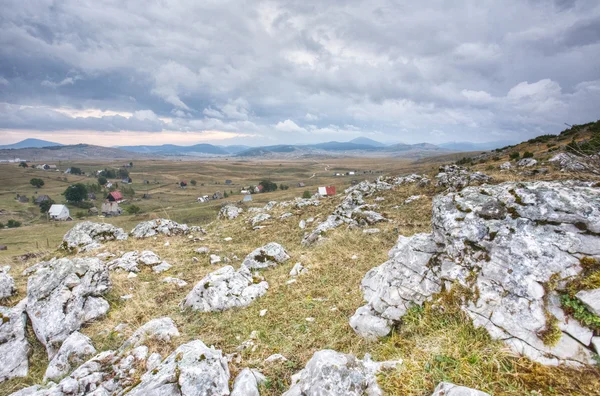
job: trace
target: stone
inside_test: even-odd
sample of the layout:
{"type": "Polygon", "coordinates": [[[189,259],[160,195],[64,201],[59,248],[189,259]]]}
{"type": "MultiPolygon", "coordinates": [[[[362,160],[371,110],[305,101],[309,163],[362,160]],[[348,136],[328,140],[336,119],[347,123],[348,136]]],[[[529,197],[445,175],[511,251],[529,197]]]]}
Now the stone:
{"type": "Polygon", "coordinates": [[[290,272],[289,275],[294,277],[297,276],[308,273],[308,269],[305,267],[300,263],[296,263],[290,272]]]}
{"type": "Polygon", "coordinates": [[[291,279],[286,281],[286,285],[290,285],[296,283],[297,281],[297,279],[291,279]]]}
{"type": "Polygon", "coordinates": [[[15,306],[11,308],[0,306],[0,383],[6,380],[19,377],[27,377],[29,368],[28,357],[31,349],[26,337],[26,331],[27,317],[25,311],[28,300],[24,299],[15,306]]]}
{"type": "Polygon", "coordinates": [[[16,293],[16,289],[14,280],[8,273],[12,267],[9,266],[5,266],[0,269],[0,300],[8,298],[12,296],[16,293]]]}
{"type": "Polygon", "coordinates": [[[134,297],[133,294],[129,294],[121,296],[120,297],[121,300],[126,301],[132,299],[134,297]]]}
{"type": "Polygon", "coordinates": [[[531,167],[537,165],[537,163],[538,161],[532,158],[523,158],[517,162],[517,166],[522,167],[531,167]]]}
{"type": "Polygon", "coordinates": [[[462,308],[477,327],[484,327],[492,338],[502,340],[516,352],[543,364],[589,364],[593,361],[589,345],[590,330],[566,316],[552,295],[545,297],[544,284],[552,279],[561,285],[582,271],[580,260],[581,256],[597,257],[600,253],[600,203],[597,190],[586,182],[562,182],[506,183],[482,187],[466,187],[459,193],[449,193],[437,196],[433,199],[432,233],[409,237],[400,236],[396,245],[389,253],[390,260],[366,273],[360,285],[367,305],[359,308],[349,322],[359,335],[372,340],[386,335],[411,307],[422,305],[436,294],[456,285],[479,292],[463,301],[462,308]],[[548,327],[546,311],[552,313],[562,334],[555,345],[546,345],[540,337],[548,327]]]}
{"type": "Polygon", "coordinates": [[[77,224],[64,235],[61,247],[66,250],[73,251],[75,250],[86,251],[100,246],[100,242],[112,240],[127,240],[128,236],[124,230],[107,223],[96,223],[88,221],[85,221],[77,224]]]}
{"type": "Polygon", "coordinates": [[[288,218],[293,216],[293,214],[288,212],[283,214],[280,217],[281,220],[288,218]]]}
{"type": "Polygon", "coordinates": [[[270,267],[274,267],[287,261],[290,257],[283,247],[279,243],[271,242],[264,246],[256,249],[248,255],[246,257],[243,261],[242,265],[250,269],[262,269],[270,267]]]}
{"type": "Polygon", "coordinates": [[[227,237],[223,239],[225,242],[228,242],[233,240],[233,238],[231,237],[227,237]]]}
{"type": "Polygon", "coordinates": [[[152,271],[155,273],[161,273],[169,270],[172,266],[166,262],[164,261],[163,261],[158,265],[156,265],[152,267],[152,271]]]}
{"type": "Polygon", "coordinates": [[[363,232],[365,234],[373,234],[380,233],[381,230],[377,228],[372,228],[368,229],[364,229],[363,232]]]}
{"type": "Polygon", "coordinates": [[[267,314],[268,310],[266,309],[264,309],[260,311],[259,314],[260,317],[264,317],[267,314]]]}
{"type": "Polygon", "coordinates": [[[158,255],[151,251],[145,250],[140,254],[137,260],[137,261],[141,264],[152,266],[158,264],[162,261],[158,255]]]}
{"type": "Polygon", "coordinates": [[[278,203],[277,201],[269,201],[263,208],[263,210],[268,211],[272,210],[278,203]]]}
{"type": "Polygon", "coordinates": [[[54,357],[50,362],[46,370],[44,377],[44,382],[49,381],[58,381],[67,375],[76,367],[84,363],[90,357],[96,354],[96,350],[92,344],[90,338],[77,331],[69,336],[63,343],[54,357]]]}
{"type": "Polygon", "coordinates": [[[590,290],[583,290],[577,293],[575,296],[578,299],[588,308],[588,310],[597,316],[600,316],[600,288],[596,289],[590,290]]]}
{"type": "Polygon", "coordinates": [[[167,277],[163,279],[164,284],[165,283],[170,283],[174,284],[178,287],[181,288],[187,286],[187,282],[177,278],[167,277]]]}
{"type": "Polygon", "coordinates": [[[490,396],[489,394],[475,389],[469,388],[463,386],[459,386],[446,382],[441,382],[435,389],[433,394],[430,396],[490,396]]]}
{"type": "Polygon", "coordinates": [[[591,343],[593,347],[593,348],[597,354],[600,354],[600,337],[598,336],[596,336],[592,338],[591,343]]]}
{"type": "Polygon", "coordinates": [[[180,346],[157,367],[153,370],[146,372],[140,379],[140,383],[127,393],[130,396],[152,396],[175,395],[187,396],[204,395],[229,395],[229,381],[230,375],[227,361],[220,350],[207,347],[201,340],[195,340],[180,346]]]}
{"type": "Polygon", "coordinates": [[[129,272],[128,276],[126,277],[129,279],[137,278],[137,274],[133,272],[129,272]]]}
{"type": "Polygon", "coordinates": [[[584,160],[586,159],[578,157],[574,155],[562,152],[556,155],[549,159],[549,162],[558,167],[562,171],[572,172],[576,172],[593,171],[593,167],[584,160]]]}
{"type": "Polygon", "coordinates": [[[280,361],[283,362],[289,360],[280,354],[272,354],[264,360],[267,363],[271,363],[280,361]]]}
{"type": "Polygon", "coordinates": [[[210,263],[211,265],[215,265],[219,263],[221,263],[222,260],[220,256],[212,254],[210,256],[210,263]]]}
{"type": "Polygon", "coordinates": [[[247,267],[242,265],[237,272],[230,266],[226,266],[209,274],[199,282],[187,296],[181,304],[182,308],[190,308],[197,311],[208,312],[222,311],[237,307],[243,307],[248,305],[257,298],[265,294],[268,288],[268,284],[265,280],[255,283],[252,275],[247,267]]]}
{"type": "Polygon", "coordinates": [[[239,373],[234,382],[233,389],[230,396],[259,396],[259,384],[266,382],[266,378],[258,371],[245,368],[239,373]]]}
{"type": "Polygon", "coordinates": [[[260,213],[252,218],[250,221],[250,222],[253,227],[263,222],[271,219],[271,215],[264,213],[260,213]]]}
{"type": "Polygon", "coordinates": [[[107,263],[107,267],[111,270],[124,270],[133,273],[140,272],[139,265],[144,265],[151,266],[153,271],[157,273],[165,271],[172,267],[171,265],[162,260],[158,255],[151,251],[145,250],[141,254],[137,251],[125,252],[122,256],[107,263]]]}
{"type": "Polygon", "coordinates": [[[424,197],[423,195],[414,195],[409,197],[404,201],[405,206],[406,205],[409,204],[424,197]]]}
{"type": "Polygon", "coordinates": [[[200,254],[208,254],[210,253],[210,249],[207,247],[201,247],[196,249],[195,248],[195,252],[199,253],[200,254]]]}
{"type": "Polygon", "coordinates": [[[120,351],[122,351],[135,348],[145,344],[149,340],[153,340],[163,342],[170,342],[172,338],[181,336],[175,324],[171,318],[167,317],[154,319],[146,323],[135,331],[123,344],[120,348],[120,351]]]}
{"type": "Polygon", "coordinates": [[[502,170],[510,170],[512,168],[512,164],[508,161],[507,161],[503,163],[498,167],[502,170]]]}
{"type": "Polygon", "coordinates": [[[452,191],[457,191],[472,184],[478,184],[489,183],[492,179],[492,178],[480,172],[471,172],[464,168],[456,165],[446,165],[439,168],[439,172],[436,176],[436,186],[441,187],[445,187],[452,191]]]}
{"type": "Polygon", "coordinates": [[[111,286],[108,269],[98,258],[75,258],[71,260],[64,258],[41,263],[35,273],[29,277],[27,289],[27,313],[31,321],[33,329],[37,337],[46,348],[49,359],[53,358],[63,342],[67,339],[69,335],[78,330],[84,325],[105,316],[109,309],[109,304],[102,296],[110,290],[111,286]]]}
{"type": "Polygon", "coordinates": [[[226,205],[219,210],[218,217],[220,219],[225,219],[232,220],[238,217],[243,211],[243,209],[235,206],[233,205],[226,205]]]}
{"type": "Polygon", "coordinates": [[[174,221],[167,219],[155,219],[139,223],[130,233],[131,236],[139,239],[144,238],[153,237],[159,235],[169,236],[176,235],[186,235],[194,231],[199,231],[198,227],[191,228],[184,224],[180,224],[174,221]]]}
{"type": "Polygon", "coordinates": [[[330,396],[341,395],[348,396],[383,395],[382,391],[377,382],[377,373],[384,369],[394,367],[401,362],[384,362],[378,363],[371,361],[367,354],[363,360],[358,359],[354,356],[341,353],[331,350],[322,350],[315,353],[307,363],[304,369],[292,376],[292,384],[289,390],[285,392],[282,396],[292,396],[315,395],[330,396]]]}
{"type": "Polygon", "coordinates": [[[305,229],[306,227],[306,221],[304,220],[300,220],[299,224],[299,228],[301,229],[305,229]]]}

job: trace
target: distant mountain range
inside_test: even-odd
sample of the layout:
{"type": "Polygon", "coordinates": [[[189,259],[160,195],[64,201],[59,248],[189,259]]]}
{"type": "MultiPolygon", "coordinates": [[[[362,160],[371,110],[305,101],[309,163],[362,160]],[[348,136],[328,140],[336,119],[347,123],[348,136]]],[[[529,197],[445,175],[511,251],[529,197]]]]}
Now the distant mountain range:
{"type": "Polygon", "coordinates": [[[57,146],[63,146],[62,144],[44,140],[32,138],[29,138],[13,144],[5,145],[0,145],[0,149],[12,149],[33,148],[37,148],[57,146]]]}

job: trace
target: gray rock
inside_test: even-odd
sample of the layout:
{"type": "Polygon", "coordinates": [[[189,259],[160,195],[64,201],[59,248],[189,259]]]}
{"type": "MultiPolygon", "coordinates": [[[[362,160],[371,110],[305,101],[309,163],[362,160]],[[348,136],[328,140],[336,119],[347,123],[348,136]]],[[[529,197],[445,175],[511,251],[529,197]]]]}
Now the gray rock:
{"type": "Polygon", "coordinates": [[[510,170],[512,168],[512,164],[508,161],[505,162],[498,167],[502,170],[510,170]]]}
{"type": "Polygon", "coordinates": [[[369,229],[364,229],[363,232],[365,234],[376,234],[381,232],[381,230],[377,228],[373,228],[369,229]]]}
{"type": "Polygon", "coordinates": [[[239,373],[234,382],[233,389],[230,396],[258,396],[260,395],[258,387],[262,383],[266,381],[266,378],[258,371],[245,368],[239,373]]]}
{"type": "Polygon", "coordinates": [[[174,221],[166,219],[156,219],[139,223],[130,233],[131,236],[137,238],[146,238],[161,235],[169,236],[174,235],[186,235],[199,229],[198,227],[191,228],[184,224],[180,224],[174,221]]]}
{"type": "Polygon", "coordinates": [[[211,254],[210,257],[210,263],[211,265],[215,265],[222,262],[221,257],[217,255],[211,254]]]}
{"type": "Polygon", "coordinates": [[[367,354],[364,360],[358,359],[354,356],[341,353],[331,350],[323,350],[315,353],[302,371],[292,376],[292,387],[282,395],[287,396],[318,395],[323,396],[333,396],[342,395],[346,396],[383,395],[382,391],[377,383],[376,374],[384,368],[393,368],[401,362],[384,362],[378,363],[371,361],[367,354]]]}
{"type": "Polygon", "coordinates": [[[293,214],[289,212],[287,212],[283,214],[280,216],[281,221],[282,220],[293,216],[293,214]]]}
{"type": "Polygon", "coordinates": [[[598,316],[600,316],[600,288],[596,289],[590,290],[583,290],[577,293],[575,297],[585,304],[589,311],[598,316]]]}
{"type": "Polygon", "coordinates": [[[172,266],[166,262],[164,261],[163,261],[158,265],[156,265],[152,267],[152,271],[155,273],[161,273],[169,270],[172,266]]]}
{"type": "Polygon", "coordinates": [[[255,283],[252,275],[247,267],[242,265],[237,272],[230,266],[226,266],[209,274],[199,282],[187,296],[181,304],[183,308],[188,308],[204,312],[222,311],[237,307],[243,307],[248,305],[257,298],[265,294],[268,288],[268,284],[265,280],[255,283]]]}
{"type": "Polygon", "coordinates": [[[316,198],[312,197],[314,198],[306,199],[300,198],[296,198],[293,204],[295,208],[300,209],[309,206],[318,206],[320,205],[320,201],[316,198]]]}
{"type": "Polygon", "coordinates": [[[172,283],[176,285],[177,287],[181,288],[187,286],[187,282],[177,278],[167,277],[163,279],[164,284],[165,283],[172,283]]]}
{"type": "Polygon", "coordinates": [[[105,316],[109,309],[109,303],[102,297],[111,287],[108,268],[97,258],[76,258],[72,260],[64,258],[44,262],[28,280],[27,301],[27,313],[31,321],[33,329],[37,337],[47,350],[49,359],[53,358],[60,346],[67,337],[87,323],[105,316]]]}
{"type": "Polygon", "coordinates": [[[0,300],[3,299],[8,298],[15,294],[16,290],[15,284],[13,279],[8,273],[12,267],[9,266],[5,266],[0,269],[0,300]]]}
{"type": "Polygon", "coordinates": [[[538,161],[532,158],[523,158],[517,162],[517,166],[522,167],[531,167],[537,165],[537,163],[538,161]]]}
{"type": "Polygon", "coordinates": [[[489,183],[492,179],[492,178],[480,172],[471,172],[464,168],[456,165],[446,165],[439,168],[439,172],[436,176],[436,186],[441,187],[445,187],[452,191],[457,191],[472,184],[478,184],[489,183]]]}
{"type": "Polygon", "coordinates": [[[128,236],[122,228],[118,228],[108,223],[97,223],[86,221],[77,224],[64,235],[61,247],[67,250],[72,251],[76,249],[84,251],[99,247],[100,242],[112,240],[127,240],[128,236]]]}
{"type": "Polygon", "coordinates": [[[243,209],[230,204],[225,206],[221,208],[218,214],[218,218],[221,219],[225,219],[232,220],[238,217],[243,211],[243,209]]]}
{"type": "Polygon", "coordinates": [[[566,317],[550,295],[546,300],[543,285],[552,278],[562,284],[582,270],[579,260],[581,256],[599,257],[600,253],[600,203],[597,190],[579,182],[537,182],[533,183],[508,183],[482,188],[468,187],[457,193],[437,196],[433,201],[432,233],[399,238],[397,244],[390,252],[388,261],[368,272],[360,285],[367,304],[358,310],[349,322],[358,334],[371,339],[387,334],[393,324],[397,323],[410,307],[421,305],[435,294],[456,284],[479,292],[465,301],[462,307],[476,326],[485,328],[494,339],[504,340],[513,350],[543,364],[587,364],[592,362],[591,352],[587,347],[590,333],[580,324],[566,317]],[[547,329],[546,310],[554,315],[563,334],[555,346],[545,345],[540,336],[547,329]]]}
{"type": "Polygon", "coordinates": [[[44,376],[44,380],[58,381],[70,373],[76,367],[82,364],[90,357],[96,353],[96,350],[92,344],[90,338],[76,331],[69,336],[63,343],[54,357],[50,362],[47,368],[44,376]]]}
{"type": "Polygon", "coordinates": [[[305,229],[306,227],[306,222],[305,220],[301,220],[299,223],[299,228],[301,229],[305,229]]]}
{"type": "Polygon", "coordinates": [[[161,261],[160,257],[153,252],[152,251],[144,250],[146,251],[142,251],[137,260],[141,264],[152,266],[155,265],[160,264],[162,260],[161,261]]]}
{"type": "Polygon", "coordinates": [[[304,267],[301,263],[297,262],[292,269],[289,274],[291,276],[297,276],[308,273],[308,269],[304,267]]]}
{"type": "Polygon", "coordinates": [[[260,213],[252,218],[250,221],[250,222],[252,226],[256,226],[259,224],[263,222],[271,219],[271,215],[264,213],[260,213]]]}
{"type": "Polygon", "coordinates": [[[146,265],[152,267],[152,270],[157,273],[165,271],[171,268],[171,265],[162,260],[158,255],[151,251],[145,250],[141,254],[137,251],[125,252],[122,256],[107,263],[107,267],[111,270],[123,270],[131,273],[140,272],[140,265],[146,265]]]}
{"type": "Polygon", "coordinates": [[[206,254],[210,253],[210,249],[207,247],[199,247],[201,248],[197,248],[195,251],[200,254],[206,254]]]}
{"type": "Polygon", "coordinates": [[[277,201],[269,201],[263,208],[263,210],[268,211],[272,210],[278,203],[277,201]]]}
{"type": "Polygon", "coordinates": [[[256,249],[245,258],[242,265],[250,269],[262,269],[270,267],[274,267],[287,261],[290,257],[285,250],[279,243],[271,242],[264,246],[256,249]]]}
{"type": "Polygon", "coordinates": [[[574,172],[578,172],[589,171],[594,170],[589,164],[585,163],[585,159],[581,159],[571,154],[563,153],[559,153],[550,159],[549,162],[553,164],[563,171],[574,172]]]}
{"type": "Polygon", "coordinates": [[[423,195],[414,195],[409,197],[404,201],[405,206],[406,205],[409,204],[413,202],[422,198],[423,198],[423,195]]]}
{"type": "Polygon", "coordinates": [[[28,357],[30,350],[30,346],[26,338],[26,326],[27,318],[25,312],[27,301],[26,299],[11,308],[0,306],[0,383],[11,378],[24,377],[28,376],[28,357]]]}
{"type": "Polygon", "coordinates": [[[435,389],[432,396],[490,396],[489,394],[481,391],[461,386],[459,386],[446,382],[441,382],[435,389]]]}
{"type": "Polygon", "coordinates": [[[172,338],[181,336],[175,324],[171,318],[167,317],[161,317],[163,318],[154,319],[146,323],[135,331],[123,344],[120,349],[120,351],[138,347],[146,343],[146,341],[151,340],[165,342],[169,342],[172,338]]]}

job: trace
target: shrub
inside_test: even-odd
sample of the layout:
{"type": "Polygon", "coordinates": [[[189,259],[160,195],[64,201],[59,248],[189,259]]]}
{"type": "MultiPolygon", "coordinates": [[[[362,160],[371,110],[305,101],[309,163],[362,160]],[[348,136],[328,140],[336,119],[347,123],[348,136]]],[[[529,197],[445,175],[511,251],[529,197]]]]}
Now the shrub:
{"type": "Polygon", "coordinates": [[[102,176],[106,178],[116,178],[116,173],[114,170],[104,169],[104,170],[100,172],[99,176],[102,176]]]}
{"type": "Polygon", "coordinates": [[[19,167],[26,168],[28,168],[28,164],[26,162],[22,161],[19,163],[19,167]]]}
{"type": "Polygon", "coordinates": [[[117,171],[117,176],[122,179],[128,177],[129,177],[129,173],[127,169],[123,168],[119,168],[118,173],[117,171]]]}
{"type": "Polygon", "coordinates": [[[21,226],[22,224],[22,223],[16,220],[10,219],[7,223],[8,228],[17,228],[21,226]]]}
{"type": "Polygon", "coordinates": [[[101,175],[102,176],[99,176],[97,180],[98,180],[98,184],[102,186],[106,185],[108,181],[106,177],[101,175]]]}
{"type": "Polygon", "coordinates": [[[68,187],[65,191],[64,194],[67,200],[67,201],[76,203],[85,200],[87,197],[87,189],[85,185],[80,183],[78,183],[68,187]]]}
{"type": "Polygon", "coordinates": [[[531,152],[527,151],[523,154],[523,158],[533,158],[534,154],[531,152]]]}
{"type": "Polygon", "coordinates": [[[197,181],[193,179],[189,182],[194,186],[198,185],[197,184],[197,181]]]}
{"type": "Polygon", "coordinates": [[[70,173],[76,175],[81,175],[83,173],[81,169],[77,167],[71,167],[71,169],[70,173]]]}
{"type": "Polygon", "coordinates": [[[472,164],[473,161],[472,158],[464,157],[461,159],[456,161],[456,164],[459,165],[468,165],[472,164]]]}
{"type": "Polygon", "coordinates": [[[79,219],[85,218],[87,214],[87,213],[83,211],[79,211],[75,213],[75,217],[79,219]]]}
{"type": "Polygon", "coordinates": [[[289,186],[288,185],[280,184],[279,189],[282,190],[288,190],[289,188],[289,186]]]}
{"type": "Polygon", "coordinates": [[[79,202],[74,202],[73,205],[79,208],[84,209],[89,209],[95,206],[94,205],[92,202],[88,201],[81,201],[79,202]]]}
{"type": "Polygon", "coordinates": [[[55,203],[52,199],[49,199],[40,203],[40,212],[43,213],[47,213],[52,205],[55,203]]]}
{"type": "Polygon", "coordinates": [[[126,210],[127,213],[133,215],[137,214],[141,212],[141,208],[139,206],[135,205],[131,205],[127,207],[126,210]]]}
{"type": "Polygon", "coordinates": [[[520,153],[518,152],[512,152],[514,153],[510,153],[509,158],[512,160],[518,160],[520,157],[520,153]]]}
{"type": "Polygon", "coordinates": [[[306,190],[303,193],[302,198],[309,199],[311,198],[311,194],[310,191],[306,190]]]}
{"type": "Polygon", "coordinates": [[[38,178],[33,178],[30,180],[30,184],[35,187],[37,188],[41,188],[45,183],[42,179],[38,178]]]}
{"type": "Polygon", "coordinates": [[[224,195],[224,198],[228,198],[229,196],[229,195],[225,190],[223,197],[224,195]]]}
{"type": "Polygon", "coordinates": [[[277,184],[269,180],[264,180],[260,182],[259,185],[263,187],[263,192],[269,192],[276,191],[278,187],[277,184]]]}

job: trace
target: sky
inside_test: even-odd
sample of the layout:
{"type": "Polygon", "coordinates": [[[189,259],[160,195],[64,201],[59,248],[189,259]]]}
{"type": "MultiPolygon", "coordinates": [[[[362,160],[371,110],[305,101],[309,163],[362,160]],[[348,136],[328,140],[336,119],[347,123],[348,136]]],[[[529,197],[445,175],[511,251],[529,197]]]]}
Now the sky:
{"type": "Polygon", "coordinates": [[[565,129],[565,125],[600,120],[600,1],[594,0],[423,0],[418,2],[391,0],[283,0],[279,1],[241,0],[3,0],[0,15],[0,144],[7,144],[31,137],[66,143],[88,143],[108,146],[169,143],[187,145],[201,143],[263,145],[345,141],[362,136],[385,142],[419,143],[517,141],[565,129]]]}

